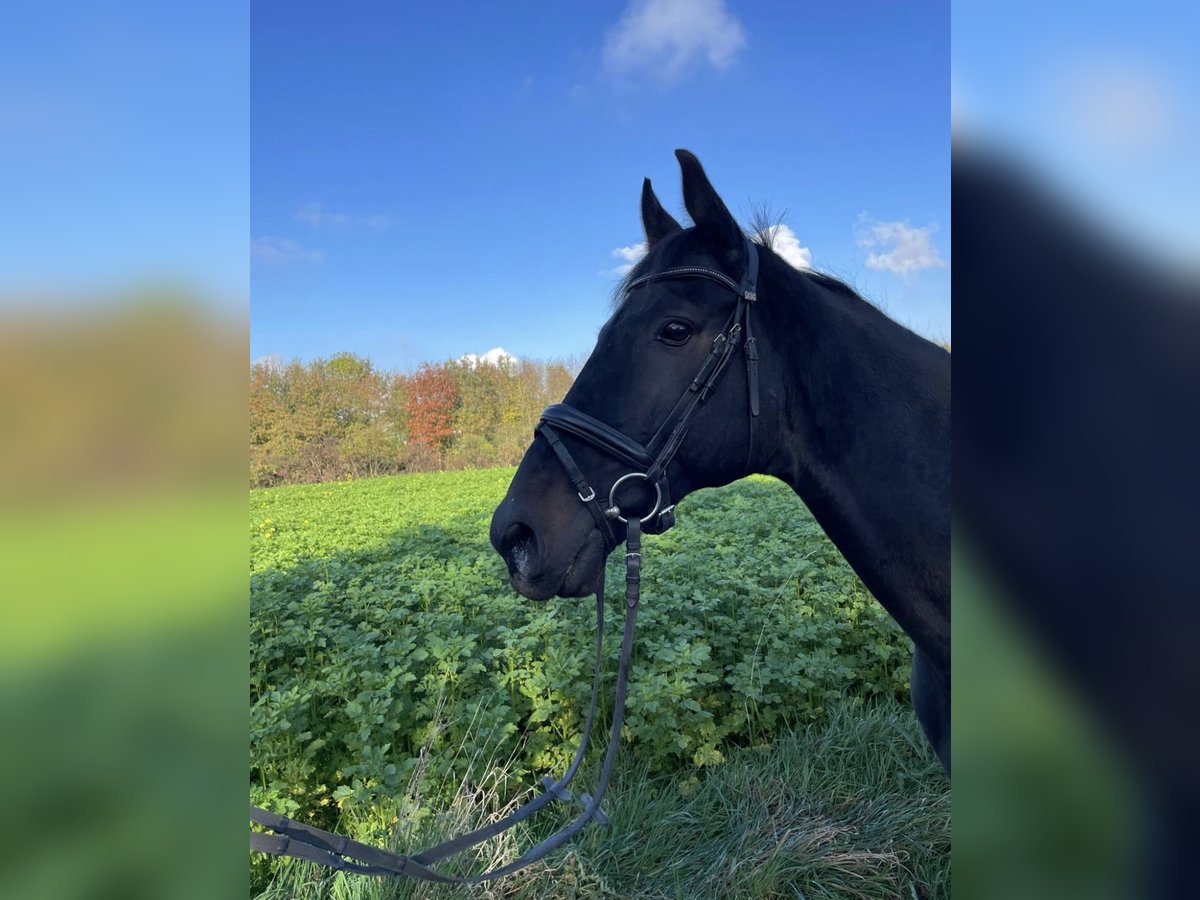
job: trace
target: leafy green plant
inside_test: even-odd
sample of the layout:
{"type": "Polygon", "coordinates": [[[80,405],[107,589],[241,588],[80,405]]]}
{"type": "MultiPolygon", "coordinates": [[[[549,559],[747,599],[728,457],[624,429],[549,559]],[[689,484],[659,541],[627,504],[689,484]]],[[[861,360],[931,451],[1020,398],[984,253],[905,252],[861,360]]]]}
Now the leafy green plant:
{"type": "MultiPolygon", "coordinates": [[[[506,801],[544,773],[562,771],[578,739],[590,692],[593,604],[570,599],[535,604],[516,595],[486,537],[491,512],[502,497],[513,469],[403,476],[262,490],[251,493],[251,801],[332,828],[348,814],[375,820],[381,828],[415,828],[437,808],[479,788],[482,773],[503,772],[488,788],[506,801]]],[[[905,698],[911,653],[901,632],[875,602],[789,489],[772,479],[754,478],[685,499],[676,530],[647,539],[643,599],[625,729],[626,751],[653,775],[720,765],[733,748],[763,745],[794,727],[823,719],[830,705],[905,698]]],[[[620,644],[619,599],[606,627],[604,665],[611,684],[620,644]]],[[[609,584],[622,584],[618,553],[610,562],[609,584]]]]}

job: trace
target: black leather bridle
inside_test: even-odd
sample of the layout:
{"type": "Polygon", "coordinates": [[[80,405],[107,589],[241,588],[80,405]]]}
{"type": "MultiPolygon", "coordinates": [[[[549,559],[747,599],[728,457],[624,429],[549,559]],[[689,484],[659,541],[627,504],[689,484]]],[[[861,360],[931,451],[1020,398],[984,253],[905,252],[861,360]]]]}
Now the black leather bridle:
{"type": "Polygon", "coordinates": [[[617,546],[611,520],[627,524],[625,621],[615,689],[613,722],[595,794],[574,795],[567,789],[583,761],[598,708],[604,624],[605,590],[603,575],[596,596],[596,652],[590,703],[579,746],[566,772],[560,779],[543,778],[544,791],[504,818],[417,853],[401,854],[373,847],[251,805],[250,819],[273,833],[250,831],[250,849],[257,852],[306,860],[340,871],[384,877],[404,876],[446,884],[476,884],[519,871],[566,842],[591,822],[608,823],[600,804],[610,781],[620,740],[640,595],[641,532],[660,533],[675,524],[666,470],[687,433],[695,412],[708,398],[740,342],[746,357],[750,423],[747,470],[752,460],[756,421],[759,412],[757,350],[750,328],[750,310],[756,299],[758,259],[756,247],[747,239],[747,271],[740,285],[718,271],[697,267],[679,267],[635,278],[626,290],[669,279],[705,278],[736,292],[737,305],[702,366],[646,448],[614,428],[565,403],[546,407],[536,429],[550,444],[601,531],[609,552],[617,546]],[[509,863],[473,876],[452,876],[438,871],[432,866],[511,829],[551,803],[578,801],[583,810],[569,823],[509,863]],[[561,431],[582,439],[634,468],[611,485],[604,509],[557,432],[561,431]],[[627,480],[639,478],[655,488],[655,506],[643,517],[624,517],[616,503],[617,488],[627,480]]]}
{"type": "Polygon", "coordinates": [[[644,275],[629,282],[627,292],[661,281],[688,278],[708,279],[734,292],[737,298],[736,308],[714,341],[703,365],[645,448],[617,429],[564,402],[545,408],[535,431],[544,437],[561,463],[579,497],[593,517],[609,552],[618,544],[611,522],[628,523],[616,502],[617,489],[626,481],[641,479],[646,486],[654,489],[654,503],[649,513],[639,518],[644,532],[660,534],[674,525],[674,509],[666,470],[681,445],[700,406],[707,400],[739,345],[744,351],[747,370],[749,429],[747,473],[752,461],[756,424],[759,413],[757,345],[751,330],[750,312],[757,298],[758,252],[753,242],[746,238],[747,267],[741,283],[716,270],[692,266],[679,267],[644,275]],[[559,432],[579,438],[632,468],[630,472],[617,479],[609,489],[607,506],[602,507],[595,489],[579,468],[559,432]]]}

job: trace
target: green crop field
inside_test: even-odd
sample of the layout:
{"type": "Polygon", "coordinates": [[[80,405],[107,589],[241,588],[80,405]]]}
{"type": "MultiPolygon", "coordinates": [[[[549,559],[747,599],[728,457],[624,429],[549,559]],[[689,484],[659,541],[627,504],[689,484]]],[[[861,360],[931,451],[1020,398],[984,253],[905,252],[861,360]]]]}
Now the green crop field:
{"type": "MultiPolygon", "coordinates": [[[[907,707],[908,645],[788,488],[770,479],[754,478],[685,499],[674,531],[646,538],[643,595],[622,750],[606,806],[613,820],[526,873],[472,891],[478,896],[733,897],[928,897],[949,895],[949,787],[907,707]]],[[[487,543],[488,521],[514,470],[502,469],[393,477],[252,491],[251,498],[251,802],[403,853],[503,813],[545,774],[562,772],[578,739],[590,687],[594,605],[587,599],[531,603],[509,589],[503,563],[487,543]]],[[[335,875],[306,864],[253,859],[253,890],[267,897],[471,896],[471,892],[335,875]]],[[[497,841],[450,870],[463,872],[508,858],[565,821],[565,809],[497,841]]],[[[619,648],[622,573],[617,553],[610,562],[605,664],[610,688],[619,648]]],[[[594,778],[605,737],[601,733],[577,782],[594,778]]]]}

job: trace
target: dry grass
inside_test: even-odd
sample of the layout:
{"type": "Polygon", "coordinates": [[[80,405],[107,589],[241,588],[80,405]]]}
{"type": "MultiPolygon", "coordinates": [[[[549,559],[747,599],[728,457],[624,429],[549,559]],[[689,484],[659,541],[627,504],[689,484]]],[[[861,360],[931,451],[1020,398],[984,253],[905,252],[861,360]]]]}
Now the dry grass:
{"type": "MultiPolygon", "coordinates": [[[[626,752],[605,804],[612,820],[610,828],[591,827],[573,844],[530,869],[493,884],[455,890],[412,881],[367,879],[326,873],[306,864],[284,864],[263,897],[344,900],[466,897],[535,900],[542,898],[859,898],[876,900],[950,897],[950,788],[906,707],[834,710],[824,723],[793,733],[769,746],[734,752],[724,765],[703,773],[682,772],[670,778],[650,778],[626,752]]],[[[425,845],[507,814],[512,806],[498,807],[486,791],[464,790],[448,811],[420,822],[413,843],[425,845]]],[[[564,821],[570,812],[563,809],[531,830],[519,829],[496,839],[448,870],[464,872],[502,864],[564,821]]],[[[482,782],[499,782],[501,772],[482,782]]]]}

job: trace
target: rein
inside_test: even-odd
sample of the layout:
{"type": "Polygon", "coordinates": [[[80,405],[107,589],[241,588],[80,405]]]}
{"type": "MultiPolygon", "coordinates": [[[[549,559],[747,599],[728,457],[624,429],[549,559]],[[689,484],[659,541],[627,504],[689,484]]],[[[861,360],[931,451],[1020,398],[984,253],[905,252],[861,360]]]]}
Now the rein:
{"type": "Polygon", "coordinates": [[[593,796],[583,792],[578,798],[583,810],[574,820],[509,863],[473,876],[461,877],[439,873],[431,865],[477,845],[516,826],[553,801],[571,802],[574,796],[566,789],[578,770],[586,752],[598,704],[604,619],[604,577],[596,594],[596,656],[590,704],[579,747],[566,773],[559,779],[543,778],[545,791],[504,818],[415,854],[396,854],[292,820],[251,805],[250,820],[276,833],[250,831],[250,849],[256,852],[311,861],[338,871],[377,876],[406,876],[445,884],[474,884],[508,875],[537,861],[573,837],[592,821],[607,825],[608,819],[600,804],[608,786],[620,741],[633,645],[634,627],[640,600],[641,542],[637,519],[632,520],[626,540],[626,593],[624,630],[615,692],[614,713],[605,759],[593,796]]]}
{"type": "Polygon", "coordinates": [[[611,521],[626,524],[626,593],[624,630],[615,689],[614,714],[603,765],[593,796],[584,792],[577,798],[583,809],[574,820],[511,862],[476,875],[462,877],[442,874],[430,866],[509,830],[555,800],[569,803],[574,799],[567,787],[583,762],[596,716],[600,687],[605,603],[604,571],[596,595],[596,654],[590,702],[579,747],[561,779],[543,778],[545,791],[502,819],[414,854],[393,853],[251,806],[249,819],[274,833],[250,831],[251,851],[306,860],[343,872],[385,877],[404,876],[445,884],[475,884],[507,875],[526,867],[565,843],[592,821],[604,825],[609,820],[600,805],[609,783],[620,742],[633,646],[634,627],[640,601],[641,533],[662,533],[675,523],[666,470],[688,431],[699,406],[707,400],[744,336],[750,417],[747,472],[752,460],[756,423],[759,412],[757,350],[750,326],[750,309],[756,300],[758,249],[747,239],[747,272],[740,285],[719,271],[695,267],[679,267],[633,279],[627,291],[666,279],[705,278],[731,290],[737,295],[737,307],[713,343],[705,362],[645,448],[605,423],[565,403],[548,406],[534,430],[546,439],[605,539],[606,555],[618,546],[611,521]],[[582,439],[633,468],[611,485],[604,508],[557,432],[561,431],[582,439]],[[622,483],[638,478],[655,489],[654,507],[644,516],[622,516],[615,496],[622,483]]]}

